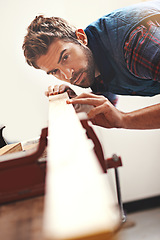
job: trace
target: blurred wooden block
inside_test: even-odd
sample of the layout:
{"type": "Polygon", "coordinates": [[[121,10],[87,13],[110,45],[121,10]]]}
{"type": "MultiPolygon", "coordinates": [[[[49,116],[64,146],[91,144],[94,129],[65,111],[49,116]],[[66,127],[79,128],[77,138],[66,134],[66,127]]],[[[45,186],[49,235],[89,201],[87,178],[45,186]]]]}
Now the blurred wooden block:
{"type": "Polygon", "coordinates": [[[22,148],[22,144],[20,143],[13,143],[15,144],[10,144],[3,146],[5,147],[0,148],[0,156],[3,155],[12,153],[19,152],[23,150],[22,148]]]}

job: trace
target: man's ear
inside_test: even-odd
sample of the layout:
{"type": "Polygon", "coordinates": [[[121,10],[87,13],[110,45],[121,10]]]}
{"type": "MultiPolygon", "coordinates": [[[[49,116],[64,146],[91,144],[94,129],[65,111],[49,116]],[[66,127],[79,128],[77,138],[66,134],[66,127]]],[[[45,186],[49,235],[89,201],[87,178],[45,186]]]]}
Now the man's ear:
{"type": "Polygon", "coordinates": [[[88,42],[87,37],[83,29],[77,29],[75,32],[77,38],[80,42],[86,46],[87,46],[88,42]]]}

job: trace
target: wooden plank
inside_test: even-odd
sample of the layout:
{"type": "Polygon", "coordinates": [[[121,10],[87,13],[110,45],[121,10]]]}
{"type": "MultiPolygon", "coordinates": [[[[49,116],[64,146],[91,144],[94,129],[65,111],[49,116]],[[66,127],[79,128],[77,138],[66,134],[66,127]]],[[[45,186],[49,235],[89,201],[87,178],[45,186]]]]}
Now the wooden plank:
{"type": "Polygon", "coordinates": [[[72,105],[67,105],[66,101],[68,97],[66,93],[50,97],[49,108],[49,135],[47,172],[46,187],[45,209],[44,218],[44,238],[48,240],[54,239],[59,240],[91,239],[93,240],[114,239],[115,235],[115,231],[119,225],[120,219],[116,201],[113,196],[106,174],[104,174],[93,150],[93,143],[87,137],[76,114],[72,105]]]}
{"type": "Polygon", "coordinates": [[[18,152],[23,150],[22,147],[21,143],[12,143],[14,144],[10,144],[6,145],[0,149],[0,156],[3,155],[13,153],[18,152]]]}

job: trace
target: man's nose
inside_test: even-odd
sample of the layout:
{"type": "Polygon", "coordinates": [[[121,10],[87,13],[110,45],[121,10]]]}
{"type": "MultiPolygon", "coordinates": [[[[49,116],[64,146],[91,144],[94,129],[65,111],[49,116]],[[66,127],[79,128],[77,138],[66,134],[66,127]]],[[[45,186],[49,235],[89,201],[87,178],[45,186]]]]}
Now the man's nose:
{"type": "Polygon", "coordinates": [[[72,78],[74,70],[71,68],[64,68],[66,69],[61,69],[61,71],[66,81],[68,81],[72,78]]]}

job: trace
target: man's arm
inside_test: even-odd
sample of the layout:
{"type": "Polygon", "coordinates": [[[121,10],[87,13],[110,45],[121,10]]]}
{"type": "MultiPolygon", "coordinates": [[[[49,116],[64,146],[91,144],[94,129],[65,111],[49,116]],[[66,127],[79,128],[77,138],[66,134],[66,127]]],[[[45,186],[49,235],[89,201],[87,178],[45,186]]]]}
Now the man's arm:
{"type": "Polygon", "coordinates": [[[68,104],[86,104],[94,106],[88,114],[89,119],[95,124],[103,127],[110,128],[115,128],[136,129],[155,129],[160,128],[160,104],[153,105],[148,107],[127,113],[122,112],[113,106],[108,99],[102,96],[98,96],[90,93],[84,93],[74,98],[67,101],[68,104]]]}
{"type": "Polygon", "coordinates": [[[123,122],[124,128],[133,129],[156,129],[160,128],[160,104],[156,104],[156,105],[149,106],[142,109],[137,110],[132,112],[126,113],[124,114],[124,118],[123,122]]]}

